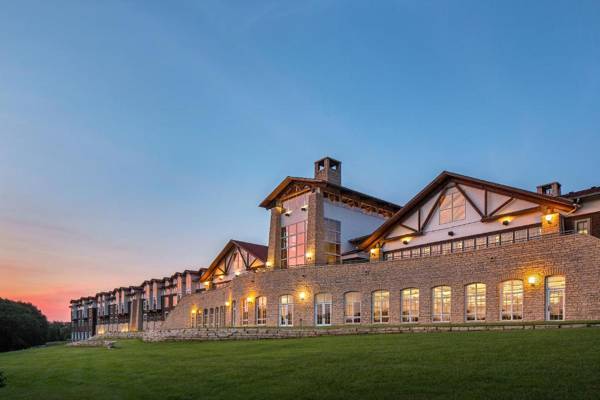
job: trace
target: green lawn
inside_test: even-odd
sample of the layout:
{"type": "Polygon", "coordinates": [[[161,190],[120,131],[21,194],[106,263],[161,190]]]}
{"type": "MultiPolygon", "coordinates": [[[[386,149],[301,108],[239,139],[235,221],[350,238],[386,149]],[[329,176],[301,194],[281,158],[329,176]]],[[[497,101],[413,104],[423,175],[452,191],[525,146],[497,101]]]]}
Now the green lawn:
{"type": "Polygon", "coordinates": [[[329,399],[470,398],[600,398],[600,328],[519,331],[376,335],[257,341],[144,343],[139,341],[119,341],[117,349],[52,347],[0,354],[0,368],[7,377],[8,385],[0,390],[0,399],[178,399],[329,399]]]}

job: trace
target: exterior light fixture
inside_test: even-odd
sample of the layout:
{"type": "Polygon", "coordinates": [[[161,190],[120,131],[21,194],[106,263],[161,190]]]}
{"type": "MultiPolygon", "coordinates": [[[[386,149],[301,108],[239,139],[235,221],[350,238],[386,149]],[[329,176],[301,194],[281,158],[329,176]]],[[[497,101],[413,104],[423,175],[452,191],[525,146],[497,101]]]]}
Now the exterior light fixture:
{"type": "Polygon", "coordinates": [[[229,307],[230,306],[230,302],[228,301],[226,301],[225,304],[226,307],[229,307]]]}
{"type": "Polygon", "coordinates": [[[289,217],[291,215],[292,211],[290,210],[285,210],[284,215],[289,217]]]}
{"type": "Polygon", "coordinates": [[[240,276],[240,272],[238,271],[236,271],[235,274],[235,276],[240,276]]]}
{"type": "Polygon", "coordinates": [[[267,261],[266,264],[267,267],[270,267],[274,264],[270,261],[267,261]]]}
{"type": "Polygon", "coordinates": [[[405,245],[409,244],[409,242],[410,242],[412,238],[411,237],[407,237],[403,239],[402,243],[405,245]]]}
{"type": "Polygon", "coordinates": [[[209,286],[210,282],[209,281],[205,281],[203,284],[206,286],[209,286]]]}
{"type": "Polygon", "coordinates": [[[544,217],[546,221],[549,224],[553,223],[552,222],[553,217],[552,214],[548,214],[544,217]]]}
{"type": "Polygon", "coordinates": [[[223,280],[224,278],[223,274],[222,276],[221,274],[219,277],[220,280],[223,280]]]}
{"type": "Polygon", "coordinates": [[[253,302],[253,298],[249,296],[250,297],[246,297],[248,298],[246,299],[248,303],[252,303],[253,302]]]}
{"type": "Polygon", "coordinates": [[[539,276],[534,274],[532,275],[530,275],[527,279],[528,284],[532,286],[537,286],[539,282],[539,276]]]}
{"type": "Polygon", "coordinates": [[[502,225],[507,226],[510,224],[510,218],[505,218],[501,221],[502,225]]]}
{"type": "Polygon", "coordinates": [[[302,290],[299,294],[299,297],[301,301],[304,301],[306,296],[306,293],[303,291],[302,290]]]}
{"type": "Polygon", "coordinates": [[[448,235],[452,237],[453,235],[454,237],[454,232],[452,231],[450,231],[449,230],[448,235]]]}
{"type": "Polygon", "coordinates": [[[307,211],[308,207],[308,205],[303,205],[301,208],[302,211],[307,211]]]}
{"type": "Polygon", "coordinates": [[[307,252],[306,251],[305,256],[307,260],[312,260],[313,256],[312,252],[307,252]]]}
{"type": "Polygon", "coordinates": [[[375,255],[377,251],[375,248],[372,248],[370,251],[371,255],[375,255]]]}

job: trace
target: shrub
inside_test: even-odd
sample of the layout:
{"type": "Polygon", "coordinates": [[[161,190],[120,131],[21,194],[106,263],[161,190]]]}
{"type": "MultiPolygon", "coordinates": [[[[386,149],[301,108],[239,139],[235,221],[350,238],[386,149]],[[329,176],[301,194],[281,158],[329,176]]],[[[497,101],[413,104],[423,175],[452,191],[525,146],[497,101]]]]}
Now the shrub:
{"type": "Polygon", "coordinates": [[[16,302],[0,298],[0,352],[27,348],[33,346],[45,344],[47,340],[48,332],[48,323],[46,318],[37,307],[29,303],[16,302]]]}
{"type": "Polygon", "coordinates": [[[0,371],[0,388],[4,387],[5,385],[6,387],[6,379],[2,371],[0,371]]]}

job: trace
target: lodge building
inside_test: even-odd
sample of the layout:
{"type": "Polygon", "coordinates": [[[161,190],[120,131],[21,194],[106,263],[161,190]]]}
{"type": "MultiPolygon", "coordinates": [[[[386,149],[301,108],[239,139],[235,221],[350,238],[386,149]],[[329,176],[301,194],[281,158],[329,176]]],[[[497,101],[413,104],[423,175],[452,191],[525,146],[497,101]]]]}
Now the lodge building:
{"type": "Polygon", "coordinates": [[[314,163],[313,178],[287,177],[259,204],[270,213],[270,227],[267,247],[231,239],[208,267],[184,271],[162,279],[150,279],[137,286],[124,287],[75,300],[71,304],[74,341],[107,332],[117,332],[262,326],[284,328],[363,324],[510,323],[515,321],[600,320],[600,186],[564,194],[558,182],[541,185],[531,191],[448,172],[441,173],[403,206],[362,193],[342,185],[342,162],[326,157],[314,163]]]}

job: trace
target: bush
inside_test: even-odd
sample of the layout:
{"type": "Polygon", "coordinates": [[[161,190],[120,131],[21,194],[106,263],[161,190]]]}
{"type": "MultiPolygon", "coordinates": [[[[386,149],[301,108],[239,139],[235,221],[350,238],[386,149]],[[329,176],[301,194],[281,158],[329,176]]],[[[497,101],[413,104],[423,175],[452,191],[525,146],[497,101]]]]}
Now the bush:
{"type": "Polygon", "coordinates": [[[29,303],[16,302],[0,298],[0,352],[23,349],[33,346],[45,344],[48,336],[48,323],[46,318],[37,307],[29,303]]]}
{"type": "Polygon", "coordinates": [[[62,322],[54,321],[49,324],[47,342],[55,342],[66,341],[70,340],[71,336],[71,324],[67,322],[62,322]]]}
{"type": "Polygon", "coordinates": [[[6,379],[2,371],[0,371],[0,388],[4,387],[5,385],[6,387],[6,379]]]}

